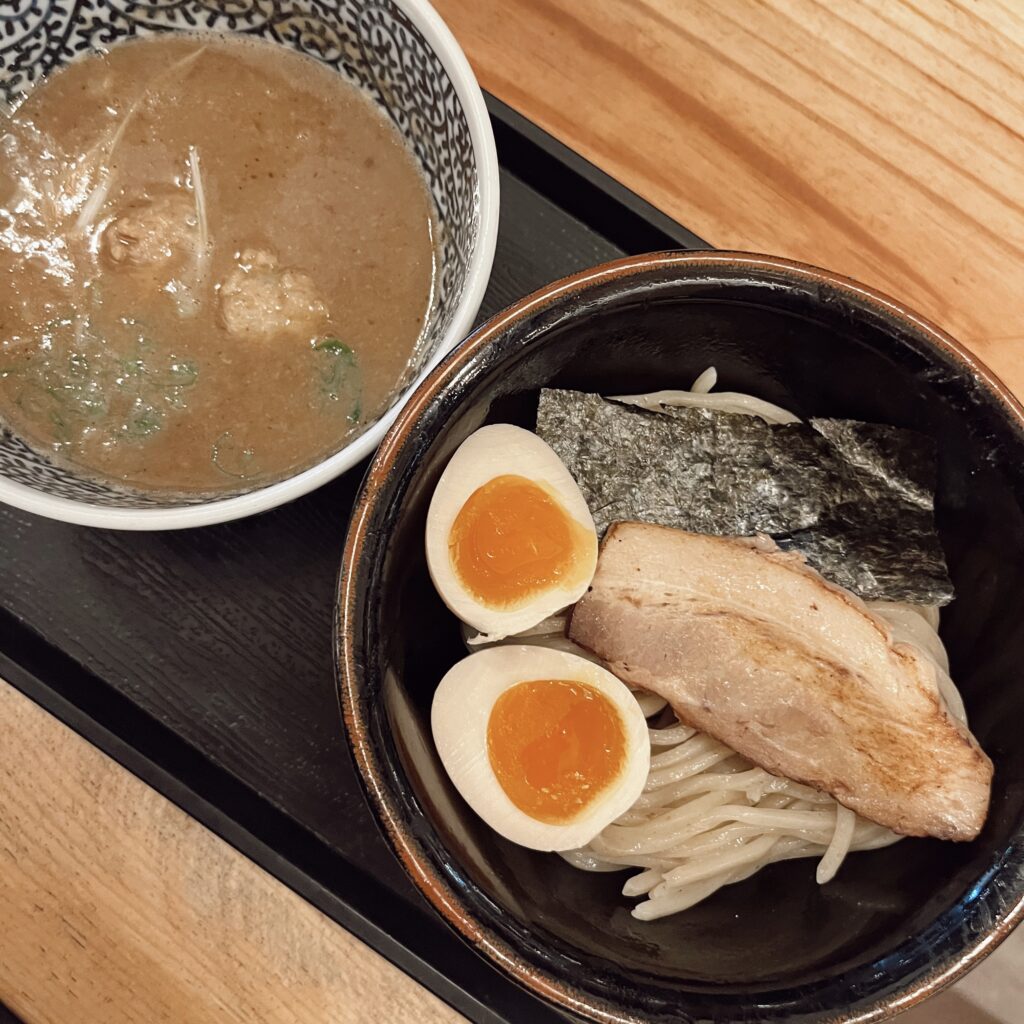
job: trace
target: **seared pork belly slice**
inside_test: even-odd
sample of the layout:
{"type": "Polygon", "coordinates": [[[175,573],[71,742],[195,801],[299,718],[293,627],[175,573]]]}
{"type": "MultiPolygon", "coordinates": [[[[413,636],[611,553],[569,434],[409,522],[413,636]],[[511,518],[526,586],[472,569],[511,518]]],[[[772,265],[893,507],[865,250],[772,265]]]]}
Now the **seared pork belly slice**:
{"type": "Polygon", "coordinates": [[[914,645],[893,642],[889,628],[855,596],[823,579],[797,555],[780,551],[771,540],[713,537],[642,523],[616,523],[606,535],[592,587],[572,612],[569,637],[602,658],[621,679],[666,698],[683,721],[717,738],[766,770],[828,792],[850,809],[901,834],[957,840],[973,839],[985,823],[993,766],[968,729],[949,713],[939,694],[934,666],[914,645]]]}

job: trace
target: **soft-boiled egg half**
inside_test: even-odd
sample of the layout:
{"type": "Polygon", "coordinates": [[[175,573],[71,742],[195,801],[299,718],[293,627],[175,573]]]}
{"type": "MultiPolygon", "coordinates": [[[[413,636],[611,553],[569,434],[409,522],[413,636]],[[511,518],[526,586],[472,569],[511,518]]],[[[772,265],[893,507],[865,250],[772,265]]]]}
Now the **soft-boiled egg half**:
{"type": "Polygon", "coordinates": [[[477,430],[455,452],[436,486],[427,516],[426,553],[430,574],[438,593],[455,615],[493,640],[526,630],[582,596],[595,573],[598,547],[593,518],[574,479],[551,448],[532,432],[507,424],[493,424],[477,430]]]}
{"type": "Polygon", "coordinates": [[[524,645],[503,645],[480,650],[459,662],[443,677],[433,699],[431,722],[434,741],[445,770],[464,799],[487,824],[510,841],[535,850],[558,851],[582,847],[633,805],[643,790],[651,761],[646,721],[638,703],[624,683],[600,665],[565,651],[524,645]]]}

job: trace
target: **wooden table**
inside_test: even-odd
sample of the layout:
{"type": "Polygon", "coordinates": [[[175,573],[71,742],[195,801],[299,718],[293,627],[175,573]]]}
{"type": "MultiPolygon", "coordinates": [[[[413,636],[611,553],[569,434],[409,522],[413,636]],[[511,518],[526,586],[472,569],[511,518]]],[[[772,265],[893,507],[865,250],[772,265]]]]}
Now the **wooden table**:
{"type": "MultiPolygon", "coordinates": [[[[840,270],[899,297],[953,332],[1024,396],[1024,87],[1024,4],[1002,0],[436,0],[486,87],[715,245],[776,253],[840,270]]],[[[462,1018],[8,685],[0,681],[0,998],[30,1024],[383,1021],[433,1024],[462,1018]]],[[[1017,1020],[1024,995],[1024,933],[951,992],[906,1016],[907,1024],[986,1024],[1017,1020]]]]}

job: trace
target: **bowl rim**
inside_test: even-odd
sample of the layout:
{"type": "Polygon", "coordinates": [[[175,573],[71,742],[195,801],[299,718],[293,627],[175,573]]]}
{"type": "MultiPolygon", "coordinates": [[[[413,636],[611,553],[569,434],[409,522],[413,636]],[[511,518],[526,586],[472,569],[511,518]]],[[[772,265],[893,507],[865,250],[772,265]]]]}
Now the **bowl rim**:
{"type": "MultiPolygon", "coordinates": [[[[487,346],[511,326],[563,297],[612,280],[660,269],[782,272],[792,278],[841,290],[910,328],[917,336],[962,364],[965,372],[986,386],[1012,421],[1024,432],[1024,406],[992,370],[940,327],[881,292],[838,273],[784,258],[740,251],[696,250],[646,253],[610,261],[560,279],[520,299],[484,323],[418,386],[390,428],[369,466],[351,516],[338,581],[334,645],[336,683],[345,734],[367,802],[382,834],[414,884],[453,930],[516,983],[547,1002],[598,1024],[644,1024],[644,1019],[617,1008],[526,961],[512,945],[478,921],[457,892],[434,867],[387,788],[386,773],[374,750],[360,695],[360,672],[353,645],[358,615],[359,567],[372,527],[377,498],[391,472],[396,456],[414,434],[421,415],[487,346]]],[[[907,985],[859,1010],[846,1009],[828,1018],[830,1024],[868,1024],[892,1018],[954,983],[992,952],[1024,918],[1024,890],[995,927],[972,938],[961,950],[939,961],[907,985]]]]}
{"type": "Polygon", "coordinates": [[[469,333],[480,307],[490,276],[496,247],[499,215],[499,173],[495,140],[483,93],[465,54],[445,22],[428,0],[392,0],[412,21],[447,72],[467,121],[477,168],[476,194],[479,206],[479,230],[463,288],[450,323],[423,367],[384,413],[367,430],[334,454],[297,474],[244,494],[170,508],[118,508],[52,495],[0,475],[0,502],[41,516],[77,525],[137,531],[180,529],[217,524],[257,514],[296,499],[336,478],[373,452],[398,415],[405,402],[443,358],[469,333]]]}

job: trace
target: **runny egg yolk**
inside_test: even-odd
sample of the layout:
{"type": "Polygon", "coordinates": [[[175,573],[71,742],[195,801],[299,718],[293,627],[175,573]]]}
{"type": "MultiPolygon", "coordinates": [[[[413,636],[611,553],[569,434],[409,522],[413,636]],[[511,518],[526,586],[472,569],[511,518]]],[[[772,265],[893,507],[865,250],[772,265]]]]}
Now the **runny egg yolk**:
{"type": "Polygon", "coordinates": [[[514,805],[535,820],[550,824],[564,824],[576,818],[621,772],[626,754],[623,721],[614,704],[595,688],[574,680],[538,680],[518,683],[504,692],[495,702],[488,721],[487,740],[489,761],[500,785],[514,805]]]}
{"type": "Polygon", "coordinates": [[[473,492],[459,511],[449,534],[449,552],[453,568],[463,584],[479,602],[495,609],[518,605],[532,596],[564,581],[571,581],[578,554],[585,549],[588,532],[568,514],[557,499],[541,485],[520,475],[506,474],[493,478],[473,492]]]}

